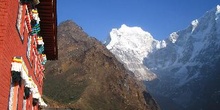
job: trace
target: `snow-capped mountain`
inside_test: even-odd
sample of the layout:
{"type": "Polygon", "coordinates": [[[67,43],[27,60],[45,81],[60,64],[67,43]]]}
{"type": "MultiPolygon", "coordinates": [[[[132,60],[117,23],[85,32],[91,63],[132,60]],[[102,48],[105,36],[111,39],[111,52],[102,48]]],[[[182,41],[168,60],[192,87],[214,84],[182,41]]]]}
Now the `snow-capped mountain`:
{"type": "Polygon", "coordinates": [[[220,87],[216,84],[220,84],[220,71],[219,67],[220,61],[220,7],[218,4],[217,7],[207,12],[200,18],[192,21],[190,25],[185,29],[175,32],[171,33],[169,37],[162,41],[155,40],[149,33],[144,31],[138,27],[128,27],[124,25],[119,29],[113,29],[110,33],[110,37],[106,44],[108,49],[121,61],[127,66],[127,68],[134,72],[140,80],[153,80],[146,83],[151,93],[159,100],[159,104],[166,109],[172,110],[172,108],[166,108],[165,102],[161,100],[161,97],[165,98],[173,103],[177,108],[173,107],[176,109],[192,110],[196,109],[209,110],[209,109],[216,110],[220,108],[220,87]],[[147,70],[145,71],[137,71],[138,70],[147,70]],[[150,74],[152,77],[148,77],[150,74]]]}
{"type": "MultiPolygon", "coordinates": [[[[159,83],[149,86],[153,93],[165,96],[169,98],[179,105],[186,109],[191,109],[197,106],[196,109],[211,109],[205,107],[210,107],[213,105],[220,107],[219,101],[220,99],[210,98],[214,96],[220,97],[220,94],[215,92],[220,91],[220,87],[216,87],[216,83],[220,83],[219,79],[219,70],[218,68],[220,60],[220,18],[219,20],[220,12],[219,13],[220,7],[219,5],[211,11],[206,12],[204,16],[198,19],[192,21],[190,26],[183,30],[176,32],[172,33],[169,38],[165,40],[167,45],[166,48],[160,49],[153,52],[145,58],[144,63],[149,69],[159,76],[159,83]],[[197,105],[203,105],[200,108],[197,105]],[[211,104],[208,103],[210,100],[211,104]],[[162,91],[164,92],[157,92],[162,91]],[[200,93],[197,92],[200,91],[200,93]]],[[[216,108],[211,107],[215,110],[216,108]]]]}
{"type": "Polygon", "coordinates": [[[171,70],[173,74],[171,77],[177,78],[179,79],[178,84],[183,84],[189,80],[190,80],[197,77],[199,73],[201,73],[199,70],[206,64],[211,65],[220,58],[219,51],[220,53],[220,20],[219,18],[220,14],[219,9],[220,11],[220,7],[218,4],[217,8],[207,12],[204,16],[198,19],[192,21],[191,25],[187,28],[183,30],[177,32],[173,32],[170,36],[166,41],[167,46],[166,48],[158,49],[159,50],[153,52],[147,57],[146,57],[144,61],[146,66],[151,70],[156,72],[157,71],[166,71],[171,72],[171,70]]]}
{"type": "Polygon", "coordinates": [[[135,76],[140,80],[152,80],[156,78],[156,75],[148,70],[143,64],[143,62],[144,58],[148,56],[148,54],[153,52],[155,49],[159,48],[166,47],[166,45],[164,41],[158,41],[154,39],[153,38],[151,34],[142,30],[140,27],[129,27],[124,24],[123,24],[120,29],[112,29],[111,33],[110,31],[110,36],[106,42],[104,43],[108,45],[106,46],[111,52],[115,54],[119,61],[123,62],[128,69],[133,72],[134,72],[135,76]]]}

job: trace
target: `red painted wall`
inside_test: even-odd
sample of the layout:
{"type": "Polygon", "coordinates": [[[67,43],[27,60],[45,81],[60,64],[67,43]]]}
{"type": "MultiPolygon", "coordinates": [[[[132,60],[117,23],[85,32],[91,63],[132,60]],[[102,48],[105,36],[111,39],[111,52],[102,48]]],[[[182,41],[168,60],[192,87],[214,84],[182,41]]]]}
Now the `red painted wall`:
{"type": "MultiPolygon", "coordinates": [[[[25,34],[23,43],[20,38],[19,34],[16,28],[16,24],[18,13],[18,7],[19,5],[18,0],[1,0],[0,5],[0,110],[6,110],[8,109],[9,95],[10,91],[11,71],[11,66],[12,58],[15,56],[22,56],[27,67],[29,72],[29,75],[31,75],[34,81],[37,85],[39,89],[39,92],[42,93],[42,86],[39,86],[38,82],[35,78],[37,77],[33,74],[34,69],[35,68],[31,67],[26,55],[27,48],[28,34],[29,33],[23,33],[25,34]]],[[[20,87],[19,89],[19,93],[18,110],[22,110],[22,106],[24,87],[20,87]]],[[[24,19],[24,16],[21,18],[24,19]]]]}

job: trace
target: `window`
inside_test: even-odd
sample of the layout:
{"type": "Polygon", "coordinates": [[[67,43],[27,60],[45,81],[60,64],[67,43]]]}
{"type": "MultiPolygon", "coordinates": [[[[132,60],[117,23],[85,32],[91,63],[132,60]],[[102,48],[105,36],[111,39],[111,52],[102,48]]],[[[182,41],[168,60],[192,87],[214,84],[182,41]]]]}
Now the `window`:
{"type": "Polygon", "coordinates": [[[18,14],[17,18],[16,27],[18,31],[20,37],[23,43],[23,41],[24,37],[23,37],[22,33],[23,34],[22,30],[23,31],[22,27],[23,29],[22,25],[23,17],[23,5],[19,3],[18,10],[18,14]]]}
{"type": "Polygon", "coordinates": [[[32,50],[31,52],[32,48],[32,36],[29,35],[28,38],[27,46],[27,50],[26,54],[30,64],[32,67],[32,55],[31,57],[32,53],[31,54],[32,50]]]}

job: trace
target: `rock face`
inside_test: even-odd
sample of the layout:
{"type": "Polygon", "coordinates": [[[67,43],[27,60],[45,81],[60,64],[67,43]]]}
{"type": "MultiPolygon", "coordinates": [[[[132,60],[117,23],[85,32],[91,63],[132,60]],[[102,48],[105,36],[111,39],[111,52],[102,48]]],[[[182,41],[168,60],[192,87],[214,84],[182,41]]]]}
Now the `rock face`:
{"type": "MultiPolygon", "coordinates": [[[[127,27],[132,30],[128,31],[124,31],[120,34],[122,27],[120,29],[113,29],[110,35],[110,40],[107,40],[106,46],[111,52],[115,54],[118,59],[121,59],[121,62],[128,65],[128,69],[133,70],[143,68],[149,71],[142,72],[140,75],[147,74],[155,74],[152,81],[146,81],[146,84],[149,90],[153,95],[164,110],[211,110],[218,110],[220,107],[220,86],[217,84],[220,84],[220,71],[219,67],[220,61],[220,6],[218,5],[217,7],[205,13],[206,14],[202,17],[193,21],[190,26],[183,30],[177,32],[173,32],[168,38],[162,41],[157,41],[148,33],[144,38],[141,38],[144,32],[140,33],[141,32],[136,33],[136,29],[127,27]],[[139,59],[138,63],[141,65],[145,65],[144,68],[140,67],[142,66],[137,67],[134,65],[130,65],[133,61],[133,59],[139,59]],[[138,52],[145,52],[143,56],[141,53],[139,57],[138,52]],[[115,33],[115,30],[119,32],[116,34],[112,35],[112,33],[115,33]],[[119,40],[112,40],[114,38],[121,39],[119,40]],[[142,45],[140,46],[134,46],[136,45],[142,45]],[[122,37],[124,37],[122,42],[122,37]],[[135,44],[129,43],[131,42],[135,44]]],[[[152,77],[147,78],[139,78],[143,80],[152,79],[152,77]]]]}
{"type": "Polygon", "coordinates": [[[44,97],[51,108],[70,108],[86,110],[133,110],[137,109],[142,110],[159,110],[159,107],[151,96],[144,88],[143,84],[137,81],[134,77],[131,72],[126,69],[114,56],[114,55],[107,50],[104,45],[103,45],[94,38],[88,37],[88,35],[84,33],[82,29],[73,22],[71,21],[65,21],[59,25],[58,30],[58,41],[59,59],[56,61],[49,61],[46,65],[46,71],[45,75],[46,79],[44,83],[44,97]]]}

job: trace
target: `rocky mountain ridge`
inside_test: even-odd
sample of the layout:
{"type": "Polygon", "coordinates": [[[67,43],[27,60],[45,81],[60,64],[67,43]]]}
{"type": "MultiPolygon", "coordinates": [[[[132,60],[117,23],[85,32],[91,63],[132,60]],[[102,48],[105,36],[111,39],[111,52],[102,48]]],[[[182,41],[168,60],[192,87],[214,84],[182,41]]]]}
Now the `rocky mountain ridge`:
{"type": "Polygon", "coordinates": [[[49,61],[46,65],[46,71],[45,75],[46,79],[44,82],[44,97],[50,108],[68,108],[84,110],[126,110],[132,110],[136,109],[145,110],[159,110],[159,106],[157,104],[148,92],[147,92],[142,83],[137,81],[134,77],[130,71],[126,70],[122,64],[118,62],[114,55],[107,50],[104,45],[103,45],[94,38],[89,37],[78,25],[71,21],[65,21],[60,24],[58,28],[58,47],[59,59],[56,61],[49,61]]]}

